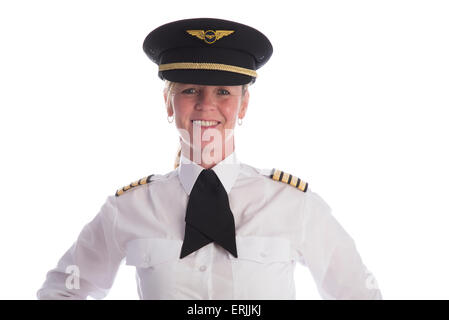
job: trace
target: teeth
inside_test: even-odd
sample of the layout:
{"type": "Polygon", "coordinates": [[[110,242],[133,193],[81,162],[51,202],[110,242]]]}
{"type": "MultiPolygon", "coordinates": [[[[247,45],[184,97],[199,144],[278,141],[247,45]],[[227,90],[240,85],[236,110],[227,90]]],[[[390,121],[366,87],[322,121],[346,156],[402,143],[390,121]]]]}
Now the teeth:
{"type": "Polygon", "coordinates": [[[219,123],[218,121],[210,121],[198,120],[194,120],[193,123],[197,125],[206,126],[213,126],[219,123]]]}

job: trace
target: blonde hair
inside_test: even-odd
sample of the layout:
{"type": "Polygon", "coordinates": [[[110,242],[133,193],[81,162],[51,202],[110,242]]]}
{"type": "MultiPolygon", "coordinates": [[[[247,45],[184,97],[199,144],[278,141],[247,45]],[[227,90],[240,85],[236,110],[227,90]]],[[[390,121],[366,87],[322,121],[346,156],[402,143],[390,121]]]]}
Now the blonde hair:
{"type": "MultiPolygon", "coordinates": [[[[173,90],[176,84],[176,82],[168,81],[170,80],[165,80],[164,95],[165,93],[167,98],[166,101],[166,108],[168,109],[170,106],[171,99],[173,94],[173,90]]],[[[179,166],[180,162],[181,152],[181,144],[180,144],[176,155],[174,165],[174,169],[175,169],[179,166]]],[[[250,83],[242,85],[242,96],[244,96],[249,86],[253,83],[250,83]]]]}

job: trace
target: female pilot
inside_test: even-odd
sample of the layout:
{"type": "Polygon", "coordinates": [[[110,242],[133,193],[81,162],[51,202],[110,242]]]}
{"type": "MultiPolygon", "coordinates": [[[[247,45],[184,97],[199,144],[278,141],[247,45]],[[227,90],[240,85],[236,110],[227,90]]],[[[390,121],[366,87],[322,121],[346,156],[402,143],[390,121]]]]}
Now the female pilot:
{"type": "Polygon", "coordinates": [[[261,170],[239,161],[235,149],[234,127],[242,122],[249,104],[248,86],[257,78],[256,70],[263,66],[272,55],[272,44],[261,32],[249,26],[226,20],[201,18],[176,21],[158,27],[145,38],[143,48],[148,57],[158,65],[158,76],[165,81],[164,96],[169,123],[173,122],[179,132],[180,146],[174,170],[165,174],[149,174],[110,194],[96,217],[83,228],[77,240],[60,259],[56,267],[48,272],[46,280],[37,294],[39,299],[85,299],[89,296],[99,299],[105,297],[122,262],[135,267],[138,292],[140,299],[295,299],[294,269],[298,262],[309,269],[323,299],[382,299],[372,275],[362,262],[353,240],[331,214],[331,209],[317,193],[312,192],[305,181],[279,169],[261,170]]]}

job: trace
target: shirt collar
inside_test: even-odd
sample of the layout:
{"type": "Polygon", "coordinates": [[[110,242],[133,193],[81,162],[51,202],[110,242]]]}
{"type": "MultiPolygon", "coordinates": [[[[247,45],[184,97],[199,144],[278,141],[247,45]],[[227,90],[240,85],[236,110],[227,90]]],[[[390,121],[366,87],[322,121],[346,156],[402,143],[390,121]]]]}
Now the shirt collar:
{"type": "MultiPolygon", "coordinates": [[[[216,174],[223,185],[228,195],[236,180],[239,173],[240,167],[240,161],[238,160],[234,151],[224,159],[211,168],[216,174]]],[[[181,155],[180,159],[180,163],[177,169],[179,178],[184,189],[188,195],[189,195],[199,175],[204,168],[201,166],[193,162],[189,159],[181,155]]]]}

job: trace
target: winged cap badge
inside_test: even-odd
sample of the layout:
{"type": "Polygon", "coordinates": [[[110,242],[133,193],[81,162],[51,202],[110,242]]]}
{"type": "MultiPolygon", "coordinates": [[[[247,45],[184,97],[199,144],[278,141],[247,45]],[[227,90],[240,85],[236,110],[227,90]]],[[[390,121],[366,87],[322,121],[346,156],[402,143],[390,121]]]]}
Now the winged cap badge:
{"type": "Polygon", "coordinates": [[[233,33],[235,31],[233,30],[209,30],[205,31],[203,30],[186,30],[186,32],[193,36],[195,36],[200,39],[209,44],[211,44],[215,42],[225,36],[227,36],[233,33]]]}

